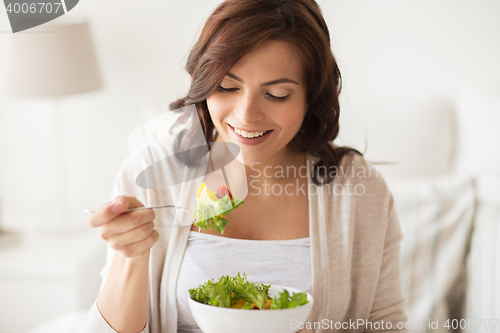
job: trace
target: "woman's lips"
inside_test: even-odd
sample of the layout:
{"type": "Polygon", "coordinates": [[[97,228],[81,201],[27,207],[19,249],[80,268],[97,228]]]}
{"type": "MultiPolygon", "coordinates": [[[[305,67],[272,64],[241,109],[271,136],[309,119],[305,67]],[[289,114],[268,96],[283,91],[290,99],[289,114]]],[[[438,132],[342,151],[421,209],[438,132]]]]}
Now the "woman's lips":
{"type": "Polygon", "coordinates": [[[256,145],[261,143],[265,141],[270,135],[273,131],[274,130],[270,130],[262,136],[255,138],[245,138],[236,133],[235,128],[229,125],[231,131],[239,142],[246,145],[256,145]]]}

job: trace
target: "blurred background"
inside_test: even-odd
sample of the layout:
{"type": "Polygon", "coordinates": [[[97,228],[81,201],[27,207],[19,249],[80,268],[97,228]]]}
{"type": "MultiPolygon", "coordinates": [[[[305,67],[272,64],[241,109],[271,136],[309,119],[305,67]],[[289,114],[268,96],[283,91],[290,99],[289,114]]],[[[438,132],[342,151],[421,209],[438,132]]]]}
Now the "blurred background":
{"type": "MultiPolygon", "coordinates": [[[[128,153],[128,134],[140,124],[167,111],[169,103],[185,95],[189,88],[190,78],[184,69],[185,60],[208,15],[220,1],[214,0],[159,1],[153,0],[131,2],[84,0],[69,13],[52,22],[64,24],[70,18],[87,22],[95,59],[95,76],[87,91],[61,93],[57,96],[16,96],[11,89],[22,90],[33,84],[28,76],[20,83],[13,83],[11,72],[22,67],[14,46],[22,39],[57,34],[48,24],[12,35],[6,11],[0,8],[0,228],[3,232],[0,241],[0,332],[25,332],[43,328],[44,323],[61,317],[70,322],[90,308],[98,294],[100,282],[99,271],[105,263],[105,244],[87,224],[84,209],[93,209],[109,201],[114,177],[128,153]]],[[[426,179],[435,179],[453,174],[474,175],[475,183],[490,183],[490,177],[500,177],[500,139],[496,129],[500,124],[500,2],[485,0],[408,0],[350,1],[318,0],[330,29],[332,49],[337,59],[343,78],[341,101],[341,131],[336,143],[352,146],[365,153],[366,159],[377,165],[391,186],[426,179]]],[[[481,195],[487,199],[499,194],[491,186],[481,195]]],[[[78,77],[69,75],[67,84],[71,85],[78,77]]],[[[32,50],[22,49],[28,61],[32,50]]],[[[491,332],[500,332],[500,325],[491,332]]],[[[470,243],[470,235],[463,239],[470,243]]]]}

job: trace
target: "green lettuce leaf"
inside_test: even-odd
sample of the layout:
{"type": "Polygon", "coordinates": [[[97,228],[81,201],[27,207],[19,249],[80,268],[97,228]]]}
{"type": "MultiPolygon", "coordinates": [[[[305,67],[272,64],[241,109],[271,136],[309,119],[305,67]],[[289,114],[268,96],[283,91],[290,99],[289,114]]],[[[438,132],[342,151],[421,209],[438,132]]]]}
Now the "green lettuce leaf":
{"type": "Polygon", "coordinates": [[[189,289],[190,297],[194,300],[209,305],[228,308],[231,307],[231,297],[232,289],[231,278],[228,276],[223,276],[219,278],[219,281],[215,282],[211,279],[204,284],[199,286],[198,288],[189,289]]]}
{"type": "Polygon", "coordinates": [[[280,309],[291,308],[299,306],[308,303],[307,296],[306,292],[301,292],[290,295],[286,289],[281,292],[275,297],[274,297],[271,305],[271,309],[280,309]]]}
{"type": "Polygon", "coordinates": [[[241,277],[239,272],[238,275],[232,279],[233,285],[233,291],[236,298],[244,299],[245,301],[253,303],[260,309],[262,309],[265,307],[266,299],[269,298],[269,291],[270,285],[267,285],[259,283],[248,282],[245,272],[241,277]]]}

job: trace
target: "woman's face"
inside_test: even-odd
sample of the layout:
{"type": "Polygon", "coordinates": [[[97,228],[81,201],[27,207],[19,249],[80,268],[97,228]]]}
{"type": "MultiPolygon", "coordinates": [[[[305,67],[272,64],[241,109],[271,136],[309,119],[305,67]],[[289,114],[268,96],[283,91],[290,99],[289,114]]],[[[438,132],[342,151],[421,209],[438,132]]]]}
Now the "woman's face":
{"type": "Polygon", "coordinates": [[[265,43],[253,49],[236,63],[222,81],[218,90],[206,99],[210,115],[218,133],[215,142],[229,142],[238,144],[241,150],[243,161],[247,165],[257,162],[261,164],[284,164],[291,155],[291,148],[288,144],[300,129],[307,110],[306,93],[306,87],[303,76],[303,66],[299,55],[295,48],[285,41],[272,40],[265,43]]]}

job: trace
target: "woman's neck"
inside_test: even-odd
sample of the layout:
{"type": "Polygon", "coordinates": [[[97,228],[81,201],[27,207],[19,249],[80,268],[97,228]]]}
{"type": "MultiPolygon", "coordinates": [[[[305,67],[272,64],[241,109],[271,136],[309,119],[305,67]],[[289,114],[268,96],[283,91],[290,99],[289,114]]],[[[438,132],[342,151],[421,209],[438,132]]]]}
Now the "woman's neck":
{"type": "Polygon", "coordinates": [[[306,153],[294,150],[291,146],[287,146],[285,151],[263,163],[253,163],[249,165],[244,165],[248,181],[259,180],[260,183],[265,181],[270,184],[283,182],[297,177],[299,167],[307,167],[306,162],[306,153]]]}

